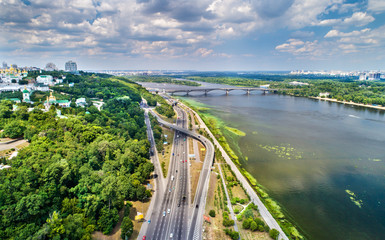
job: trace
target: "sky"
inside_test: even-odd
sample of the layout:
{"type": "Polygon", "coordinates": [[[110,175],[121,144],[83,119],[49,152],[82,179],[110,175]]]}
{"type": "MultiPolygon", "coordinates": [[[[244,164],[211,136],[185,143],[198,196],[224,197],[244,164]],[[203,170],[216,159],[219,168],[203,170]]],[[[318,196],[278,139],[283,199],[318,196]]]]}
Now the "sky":
{"type": "Polygon", "coordinates": [[[48,62],[53,62],[60,69],[64,69],[65,61],[72,60],[76,62],[79,70],[168,70],[239,71],[314,70],[383,70],[385,61],[385,0],[205,0],[39,0],[0,0],[0,62],[6,61],[10,65],[45,67],[48,62]]]}

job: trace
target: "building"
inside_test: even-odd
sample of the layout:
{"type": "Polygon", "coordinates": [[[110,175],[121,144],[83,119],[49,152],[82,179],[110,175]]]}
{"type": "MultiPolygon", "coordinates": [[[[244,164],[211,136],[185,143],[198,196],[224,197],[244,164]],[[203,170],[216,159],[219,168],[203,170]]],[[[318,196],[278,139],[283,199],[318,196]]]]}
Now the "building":
{"type": "Polygon", "coordinates": [[[79,98],[77,99],[76,100],[76,106],[78,106],[85,107],[87,103],[86,104],[86,99],[84,98],[79,98]]]}
{"type": "Polygon", "coordinates": [[[3,83],[17,83],[25,77],[27,77],[28,73],[27,71],[11,67],[12,68],[1,69],[0,72],[0,78],[3,83]]]}
{"type": "Polygon", "coordinates": [[[47,71],[54,71],[58,70],[55,64],[51,62],[49,63],[47,63],[45,69],[47,71]]]}
{"type": "Polygon", "coordinates": [[[7,63],[5,62],[2,63],[2,68],[5,69],[9,68],[8,67],[7,63]]]}
{"type": "Polygon", "coordinates": [[[65,63],[65,71],[72,72],[77,72],[77,66],[76,62],[74,62],[71,60],[65,63]]]}
{"type": "Polygon", "coordinates": [[[49,109],[51,105],[57,104],[61,107],[66,108],[70,107],[70,103],[72,103],[68,100],[56,100],[56,99],[55,95],[54,97],[51,91],[49,98],[47,95],[47,98],[45,102],[44,101],[44,105],[47,111],[49,109]]]}
{"type": "Polygon", "coordinates": [[[23,95],[23,102],[30,102],[30,93],[26,88],[22,91],[23,95]]]}
{"type": "Polygon", "coordinates": [[[53,83],[53,77],[50,75],[41,75],[36,78],[36,82],[39,83],[46,85],[52,85],[53,83]]]}
{"type": "Polygon", "coordinates": [[[296,81],[292,81],[294,82],[290,82],[289,84],[295,86],[305,86],[310,84],[307,83],[300,82],[296,81]]]}

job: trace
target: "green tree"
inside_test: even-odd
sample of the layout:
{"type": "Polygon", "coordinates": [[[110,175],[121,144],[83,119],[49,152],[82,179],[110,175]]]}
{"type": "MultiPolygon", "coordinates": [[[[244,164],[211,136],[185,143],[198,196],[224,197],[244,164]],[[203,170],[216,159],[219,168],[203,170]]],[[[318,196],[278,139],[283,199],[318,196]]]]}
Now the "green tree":
{"type": "Polygon", "coordinates": [[[123,218],[121,226],[121,238],[124,239],[129,239],[131,236],[133,232],[133,223],[129,217],[127,216],[123,218]]]}
{"type": "Polygon", "coordinates": [[[275,229],[271,229],[269,232],[270,237],[275,240],[277,240],[279,235],[279,231],[275,229]]]}
{"type": "Polygon", "coordinates": [[[215,209],[214,211],[213,209],[209,211],[209,215],[212,217],[215,217],[216,216],[215,209]]]}
{"type": "Polygon", "coordinates": [[[102,208],[100,213],[100,217],[98,221],[98,227],[103,233],[104,234],[109,234],[112,232],[113,228],[116,224],[118,222],[119,218],[118,212],[116,208],[114,208],[108,209],[106,206],[102,208]]]}
{"type": "Polygon", "coordinates": [[[4,136],[11,138],[15,138],[23,136],[23,135],[25,128],[24,123],[21,121],[12,121],[4,126],[4,133],[3,131],[4,136]]]}
{"type": "Polygon", "coordinates": [[[252,219],[248,218],[244,219],[244,220],[242,224],[242,227],[245,229],[250,229],[250,224],[251,226],[252,219]]]}

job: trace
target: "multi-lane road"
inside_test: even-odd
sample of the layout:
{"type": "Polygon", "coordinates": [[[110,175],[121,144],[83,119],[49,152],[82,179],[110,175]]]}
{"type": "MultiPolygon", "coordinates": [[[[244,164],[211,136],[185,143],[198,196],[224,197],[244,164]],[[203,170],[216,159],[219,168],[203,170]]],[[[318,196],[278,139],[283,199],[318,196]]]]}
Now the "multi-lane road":
{"type": "MultiPolygon", "coordinates": [[[[151,223],[147,223],[144,236],[148,239],[201,239],[203,217],[208,187],[209,175],[214,157],[214,148],[211,142],[203,136],[187,130],[187,115],[183,109],[175,107],[178,117],[176,124],[171,124],[163,120],[153,112],[149,110],[156,117],[161,124],[166,126],[175,130],[174,142],[171,160],[166,185],[163,192],[157,190],[155,201],[152,205],[150,217],[151,223]],[[202,142],[206,149],[206,154],[205,161],[200,176],[193,205],[189,205],[189,168],[187,142],[187,136],[192,137],[202,142]]],[[[156,183],[162,185],[160,178],[156,183]]]]}

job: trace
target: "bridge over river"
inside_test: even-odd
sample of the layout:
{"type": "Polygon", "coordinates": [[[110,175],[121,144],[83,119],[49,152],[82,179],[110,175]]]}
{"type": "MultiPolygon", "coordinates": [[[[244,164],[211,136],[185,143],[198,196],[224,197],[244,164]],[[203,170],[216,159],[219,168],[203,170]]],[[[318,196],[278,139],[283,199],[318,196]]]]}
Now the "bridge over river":
{"type": "Polygon", "coordinates": [[[244,93],[248,95],[253,91],[263,91],[264,94],[268,92],[274,92],[274,93],[278,91],[278,89],[258,88],[243,88],[240,87],[236,88],[195,88],[183,89],[179,89],[167,90],[159,91],[159,89],[152,89],[153,91],[160,92],[169,93],[172,95],[175,93],[186,93],[186,95],[189,95],[189,93],[194,92],[204,92],[205,95],[212,91],[223,91],[228,95],[230,91],[240,90],[246,92],[244,93]]]}

